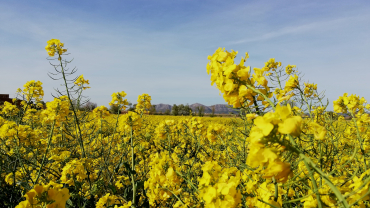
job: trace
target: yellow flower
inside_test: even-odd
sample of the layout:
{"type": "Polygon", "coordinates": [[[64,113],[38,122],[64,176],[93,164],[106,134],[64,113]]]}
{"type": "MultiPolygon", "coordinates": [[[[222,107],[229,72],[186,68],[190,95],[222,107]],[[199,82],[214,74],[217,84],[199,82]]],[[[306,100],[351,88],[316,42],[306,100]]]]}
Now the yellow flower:
{"type": "Polygon", "coordinates": [[[26,101],[28,102],[34,99],[37,101],[41,101],[44,95],[43,87],[42,86],[42,82],[38,81],[30,80],[32,81],[28,81],[24,86],[24,89],[22,93],[23,94],[26,96],[26,101]]]}
{"type": "Polygon", "coordinates": [[[69,191],[67,188],[60,188],[63,187],[59,184],[55,183],[51,181],[48,185],[35,185],[33,189],[27,192],[25,196],[26,200],[21,202],[20,203],[17,207],[22,208],[41,207],[54,208],[65,208],[67,200],[70,198],[69,191]]]}
{"type": "Polygon", "coordinates": [[[267,67],[270,71],[270,69],[274,70],[277,69],[278,66],[281,66],[281,62],[275,62],[275,58],[272,58],[268,60],[269,61],[265,63],[265,67],[267,67]]]}
{"type": "Polygon", "coordinates": [[[276,107],[276,114],[278,114],[280,118],[280,119],[284,120],[290,116],[291,114],[291,106],[289,104],[286,106],[282,106],[278,104],[276,107]]]}
{"type": "Polygon", "coordinates": [[[130,208],[132,204],[130,200],[129,202],[122,206],[120,206],[118,207],[116,204],[114,208],[126,208],[130,208]]]}
{"type": "Polygon", "coordinates": [[[300,116],[293,116],[293,117],[285,119],[282,123],[279,123],[279,126],[278,131],[283,134],[290,134],[290,135],[298,137],[300,135],[301,131],[301,125],[303,120],[302,119],[300,116]]]}
{"type": "Polygon", "coordinates": [[[250,114],[246,114],[246,116],[247,120],[252,120],[258,117],[258,115],[254,113],[250,114]]]}
{"type": "Polygon", "coordinates": [[[304,202],[304,208],[316,208],[318,204],[317,199],[313,192],[311,191],[313,190],[309,190],[308,192],[309,196],[301,200],[301,202],[304,202]]]}
{"type": "Polygon", "coordinates": [[[144,111],[148,111],[151,107],[151,96],[147,95],[149,94],[144,93],[144,94],[138,96],[138,100],[136,101],[139,103],[137,103],[135,111],[140,114],[146,112],[144,111]]]}
{"type": "Polygon", "coordinates": [[[203,172],[203,176],[198,179],[199,183],[199,188],[200,192],[199,197],[205,201],[205,207],[237,207],[241,202],[241,193],[237,188],[239,184],[241,179],[241,175],[239,171],[234,167],[228,168],[222,168],[218,165],[216,161],[207,161],[202,168],[203,172]]]}
{"type": "Polygon", "coordinates": [[[286,82],[285,89],[288,91],[290,91],[297,87],[299,85],[298,76],[295,74],[294,76],[290,76],[288,81],[286,82]]]}
{"type": "Polygon", "coordinates": [[[249,147],[249,154],[247,158],[247,164],[252,167],[259,167],[257,166],[268,164],[269,161],[272,161],[271,162],[277,159],[278,157],[278,155],[273,151],[269,148],[265,148],[263,144],[257,143],[250,143],[249,147]]]}
{"type": "Polygon", "coordinates": [[[241,67],[241,68],[237,73],[238,77],[243,81],[245,81],[249,79],[250,75],[249,72],[250,74],[250,66],[246,67],[241,67]]]}
{"type": "Polygon", "coordinates": [[[130,111],[128,113],[124,115],[119,118],[119,129],[124,132],[124,131],[129,130],[131,126],[133,130],[139,129],[140,128],[142,124],[142,120],[138,114],[134,112],[130,111]]]}
{"type": "Polygon", "coordinates": [[[43,116],[43,121],[48,124],[54,122],[52,121],[56,121],[56,126],[58,126],[67,119],[66,118],[66,117],[69,113],[69,105],[70,107],[69,98],[66,96],[62,96],[59,98],[54,98],[54,101],[53,101],[46,103],[46,109],[41,112],[43,113],[41,113],[44,117],[43,116]]]}
{"type": "Polygon", "coordinates": [[[314,91],[317,90],[317,84],[314,84],[304,83],[305,86],[304,93],[306,97],[311,97],[313,94],[314,96],[317,94],[314,94],[314,91]]]}
{"type": "Polygon", "coordinates": [[[276,160],[274,161],[269,163],[268,167],[261,172],[265,175],[263,175],[263,178],[270,178],[274,177],[276,180],[276,181],[284,183],[288,180],[288,176],[292,176],[292,173],[290,168],[290,164],[283,162],[279,161],[281,160],[276,160]]]}
{"type": "Polygon", "coordinates": [[[323,140],[325,138],[326,134],[327,131],[326,131],[325,127],[324,127],[320,125],[315,122],[311,122],[310,124],[310,128],[311,128],[314,134],[314,138],[318,140],[323,140]]]}
{"type": "Polygon", "coordinates": [[[123,99],[127,94],[123,91],[115,93],[114,93],[110,96],[112,96],[112,99],[110,103],[108,104],[112,106],[113,105],[123,105],[122,107],[124,111],[126,109],[125,105],[128,105],[129,104],[126,98],[124,101],[123,99]]]}
{"type": "Polygon", "coordinates": [[[56,39],[52,39],[48,41],[47,42],[47,46],[45,48],[48,53],[49,56],[54,56],[56,52],[57,53],[60,55],[61,55],[67,51],[67,49],[63,49],[64,45],[64,43],[61,43],[60,40],[56,39]]]}
{"type": "Polygon", "coordinates": [[[363,105],[368,102],[362,97],[361,99],[359,96],[351,94],[352,95],[348,96],[348,93],[344,93],[342,97],[341,95],[337,100],[333,102],[334,104],[334,112],[341,113],[345,113],[348,111],[353,114],[355,114],[357,111],[360,115],[361,114],[363,113],[365,108],[367,108],[363,105]]]}
{"type": "Polygon", "coordinates": [[[105,118],[105,117],[110,115],[109,111],[108,111],[107,107],[103,106],[100,106],[96,108],[93,111],[93,113],[96,117],[101,118],[105,118]]]}
{"type": "Polygon", "coordinates": [[[87,85],[89,84],[89,80],[85,80],[83,76],[84,75],[80,75],[76,80],[74,83],[74,84],[78,86],[82,86],[83,90],[84,90],[86,89],[91,87],[85,86],[83,85],[87,85]]]}
{"type": "Polygon", "coordinates": [[[5,100],[3,108],[1,112],[8,116],[14,116],[18,114],[19,110],[16,105],[12,105],[12,104],[6,101],[5,100]]]}
{"type": "MultiPolygon", "coordinates": [[[[120,200],[119,200],[120,198],[114,195],[110,196],[110,195],[108,192],[106,195],[100,198],[96,204],[96,208],[106,208],[114,206],[112,205],[118,206],[116,205],[114,204],[120,204],[120,200]]],[[[122,207],[126,207],[128,206],[124,206],[122,207]]],[[[131,205],[131,202],[130,203],[131,205]]]]}
{"type": "Polygon", "coordinates": [[[260,117],[262,116],[258,117],[254,120],[254,124],[260,129],[261,129],[264,136],[268,136],[274,127],[275,126],[271,123],[270,122],[266,117],[260,117]]]}
{"type": "Polygon", "coordinates": [[[288,75],[289,75],[293,72],[293,68],[296,68],[296,65],[287,65],[285,70],[288,75]]]}

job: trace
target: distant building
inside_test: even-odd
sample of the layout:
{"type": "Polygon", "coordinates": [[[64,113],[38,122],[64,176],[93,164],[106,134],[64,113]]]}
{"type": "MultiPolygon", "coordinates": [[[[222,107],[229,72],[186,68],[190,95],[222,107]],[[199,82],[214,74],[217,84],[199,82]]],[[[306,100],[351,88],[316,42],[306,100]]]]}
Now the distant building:
{"type": "Polygon", "coordinates": [[[9,99],[9,94],[0,94],[0,105],[3,105],[5,101],[12,103],[12,99],[10,97],[9,99]]]}
{"type": "MultiPolygon", "coordinates": [[[[0,106],[4,104],[4,102],[8,102],[13,104],[12,98],[9,98],[9,94],[0,94],[0,106]]],[[[17,106],[19,106],[21,101],[22,100],[17,100],[17,106]]]]}

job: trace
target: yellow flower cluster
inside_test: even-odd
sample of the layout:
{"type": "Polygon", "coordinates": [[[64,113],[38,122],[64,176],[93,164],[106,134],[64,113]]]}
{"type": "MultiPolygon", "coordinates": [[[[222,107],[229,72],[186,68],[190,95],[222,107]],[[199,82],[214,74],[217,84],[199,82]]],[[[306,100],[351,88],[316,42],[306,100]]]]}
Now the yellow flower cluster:
{"type": "MultiPolygon", "coordinates": [[[[88,177],[87,173],[88,161],[87,161],[84,159],[80,160],[73,160],[67,163],[63,168],[60,179],[63,184],[67,184],[71,186],[73,186],[75,185],[75,181],[78,182],[82,182],[88,177]]],[[[90,179],[93,179],[93,175],[90,175],[90,179]]]]}
{"type": "Polygon", "coordinates": [[[78,86],[82,86],[83,91],[84,90],[89,88],[91,87],[85,86],[83,85],[87,85],[89,84],[89,80],[85,80],[83,76],[84,75],[80,75],[76,80],[74,83],[74,84],[78,86]]]}
{"type": "Polygon", "coordinates": [[[98,118],[104,118],[110,115],[109,111],[108,111],[107,107],[103,106],[99,106],[97,107],[93,110],[93,114],[98,118]]]}
{"type": "Polygon", "coordinates": [[[299,85],[298,76],[296,75],[292,76],[290,76],[288,81],[286,82],[285,89],[289,91],[294,89],[295,88],[299,85]]]}
{"type": "Polygon", "coordinates": [[[224,130],[225,132],[225,126],[221,124],[217,124],[217,123],[215,124],[210,124],[207,129],[207,138],[209,141],[209,142],[213,143],[217,141],[217,136],[221,134],[224,130]]]}
{"type": "Polygon", "coordinates": [[[348,112],[352,114],[353,115],[357,113],[362,114],[364,113],[365,106],[363,105],[368,102],[363,97],[361,98],[358,96],[351,94],[353,95],[348,96],[348,93],[344,93],[342,97],[341,95],[337,100],[334,101],[334,111],[338,113],[346,113],[348,112]]]}
{"type": "Polygon", "coordinates": [[[47,42],[47,46],[45,48],[49,56],[54,56],[56,52],[59,55],[61,55],[67,51],[67,49],[63,49],[64,45],[64,43],[61,43],[60,40],[56,39],[52,39],[48,41],[47,42]]]}
{"type": "Polygon", "coordinates": [[[28,81],[24,86],[24,88],[22,94],[26,96],[26,101],[28,102],[35,98],[36,101],[40,101],[43,99],[44,93],[42,86],[42,82],[38,81],[30,80],[32,81],[28,81]]]}
{"type": "Polygon", "coordinates": [[[148,190],[147,193],[148,198],[151,205],[155,205],[157,201],[157,203],[162,203],[167,201],[173,194],[178,195],[182,190],[180,185],[184,179],[177,175],[176,171],[176,167],[172,159],[167,151],[162,151],[164,152],[154,154],[149,164],[150,170],[148,174],[149,176],[147,181],[145,181],[144,187],[148,190]]]}
{"type": "Polygon", "coordinates": [[[18,208],[41,208],[45,207],[50,208],[65,208],[66,206],[66,202],[69,198],[70,197],[68,188],[63,188],[63,185],[51,182],[52,183],[50,183],[46,185],[36,185],[29,191],[25,194],[25,196],[26,200],[19,203],[20,204],[15,207],[18,208]]]}
{"type": "Polygon", "coordinates": [[[254,121],[255,126],[251,130],[248,140],[251,143],[249,147],[250,151],[247,160],[247,164],[253,167],[257,167],[268,166],[263,172],[265,178],[271,178],[273,177],[277,180],[281,182],[286,182],[288,179],[288,177],[291,173],[289,164],[282,162],[274,148],[265,148],[263,144],[271,141],[271,137],[275,135],[277,132],[281,134],[288,134],[296,137],[300,135],[301,131],[302,118],[299,116],[292,116],[290,106],[282,106],[278,105],[276,108],[276,112],[271,112],[267,113],[263,116],[257,117],[254,121]]]}
{"type": "MultiPolygon", "coordinates": [[[[237,54],[235,51],[229,52],[224,49],[219,48],[212,56],[208,56],[209,62],[207,65],[207,74],[211,73],[211,86],[215,83],[222,94],[226,102],[236,108],[247,105],[248,106],[257,105],[256,102],[261,101],[262,105],[266,108],[272,104],[265,99],[272,98],[273,94],[268,86],[268,78],[272,73],[269,71],[275,71],[281,64],[281,62],[276,62],[274,58],[272,58],[267,62],[263,68],[253,68],[254,73],[252,74],[249,65],[248,67],[244,66],[244,62],[248,59],[249,56],[247,52],[245,58],[242,58],[239,64],[234,64],[234,59],[237,54]]],[[[279,102],[286,101],[296,94],[290,92],[299,85],[298,75],[290,76],[290,77],[285,86],[284,90],[276,88],[275,93],[279,102]]]]}
{"type": "Polygon", "coordinates": [[[202,166],[203,176],[199,180],[199,191],[200,189],[199,197],[205,201],[205,208],[224,207],[238,207],[241,201],[242,196],[239,189],[238,191],[237,188],[240,183],[241,178],[241,174],[239,170],[235,167],[227,168],[223,168],[215,161],[208,161],[202,166]]]}
{"type": "Polygon", "coordinates": [[[19,110],[16,105],[12,105],[12,104],[6,101],[4,102],[4,106],[1,107],[3,107],[2,109],[2,113],[7,116],[14,116],[18,114],[19,110]]]}
{"type": "Polygon", "coordinates": [[[134,130],[139,129],[141,126],[142,125],[141,120],[142,120],[140,116],[137,113],[130,111],[128,113],[124,115],[119,118],[119,129],[122,131],[128,131],[132,128],[134,130]]]}
{"type": "Polygon", "coordinates": [[[112,99],[110,103],[108,104],[111,106],[117,105],[121,106],[122,104],[122,109],[125,110],[126,108],[126,106],[124,106],[129,104],[127,100],[128,99],[123,99],[127,94],[123,91],[115,93],[112,94],[112,99]]]}
{"type": "MultiPolygon", "coordinates": [[[[166,139],[166,135],[172,131],[176,130],[175,121],[173,120],[166,120],[161,122],[156,126],[155,132],[158,138],[162,139],[166,139]]],[[[162,141],[160,140],[156,140],[155,142],[162,141]]]]}
{"type": "Polygon", "coordinates": [[[144,93],[144,94],[138,96],[138,98],[137,102],[138,102],[136,106],[136,112],[140,114],[148,111],[151,107],[151,96],[148,96],[150,95],[144,93]]]}
{"type": "Polygon", "coordinates": [[[118,204],[122,204],[123,199],[120,197],[114,195],[110,195],[110,193],[107,194],[99,199],[99,200],[96,204],[96,208],[104,208],[113,207],[113,205],[115,205],[114,208],[130,208],[131,206],[131,201],[130,201],[124,205],[120,206],[116,205],[118,204]]]}
{"type": "Polygon", "coordinates": [[[283,89],[276,88],[274,92],[274,94],[275,94],[278,101],[278,104],[284,101],[287,101],[291,99],[295,94],[295,93],[290,90],[286,89],[281,90],[283,89]]]}
{"type": "Polygon", "coordinates": [[[293,68],[296,68],[296,65],[287,65],[285,69],[286,74],[290,75],[293,71],[294,72],[293,68]]]}
{"type": "Polygon", "coordinates": [[[308,130],[312,131],[313,134],[315,139],[318,140],[324,140],[325,137],[327,132],[326,128],[315,122],[312,122],[307,125],[309,126],[308,130]]]}
{"type": "MultiPolygon", "coordinates": [[[[250,67],[245,67],[244,64],[248,57],[248,53],[246,53],[246,57],[241,60],[240,64],[234,64],[234,59],[237,53],[236,51],[229,52],[224,49],[219,48],[212,56],[207,56],[210,61],[207,65],[207,74],[211,73],[211,82],[212,86],[215,82],[220,91],[223,95],[226,102],[227,102],[235,107],[241,107],[240,103],[244,102],[243,97],[253,94],[253,91],[248,90],[244,85],[244,88],[238,86],[242,85],[233,80],[238,80],[251,83],[250,79],[250,67]]],[[[248,99],[253,99],[250,95],[248,99]]],[[[259,81],[263,83],[263,80],[259,81]]]]}
{"type": "Polygon", "coordinates": [[[305,87],[304,89],[304,93],[306,97],[310,97],[312,96],[317,97],[317,94],[315,92],[317,89],[317,84],[304,83],[305,87]]]}
{"type": "Polygon", "coordinates": [[[54,98],[54,100],[50,102],[46,103],[46,109],[43,111],[41,113],[43,117],[43,122],[46,123],[51,123],[55,121],[56,122],[56,126],[60,126],[62,122],[66,121],[66,116],[68,116],[70,107],[69,98],[66,96],[62,96],[59,98],[54,98]]]}
{"type": "Polygon", "coordinates": [[[281,62],[275,62],[275,58],[270,58],[272,59],[268,60],[269,61],[265,63],[265,67],[266,67],[274,71],[278,68],[276,67],[280,67],[281,66],[281,62]]]}

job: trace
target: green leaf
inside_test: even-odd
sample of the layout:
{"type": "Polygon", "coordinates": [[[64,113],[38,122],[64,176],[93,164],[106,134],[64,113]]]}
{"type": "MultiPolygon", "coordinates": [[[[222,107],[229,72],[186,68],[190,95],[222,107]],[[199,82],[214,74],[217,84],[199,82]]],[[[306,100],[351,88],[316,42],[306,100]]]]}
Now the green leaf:
{"type": "Polygon", "coordinates": [[[117,192],[116,187],[113,185],[109,184],[108,187],[112,190],[113,194],[116,194],[117,192]]]}

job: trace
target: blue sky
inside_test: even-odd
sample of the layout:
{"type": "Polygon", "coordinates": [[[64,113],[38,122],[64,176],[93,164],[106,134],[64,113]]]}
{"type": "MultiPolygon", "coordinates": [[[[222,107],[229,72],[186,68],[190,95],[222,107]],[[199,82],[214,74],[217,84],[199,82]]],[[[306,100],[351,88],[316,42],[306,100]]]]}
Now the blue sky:
{"type": "Polygon", "coordinates": [[[262,67],[269,58],[274,58],[285,66],[294,63],[304,75],[303,80],[318,83],[318,90],[325,90],[327,98],[332,102],[345,92],[356,94],[370,100],[369,80],[370,74],[369,64],[370,50],[370,1],[228,1],[204,0],[152,1],[146,0],[124,1],[95,0],[83,1],[8,1],[0,0],[0,69],[1,75],[0,92],[14,96],[16,89],[23,86],[28,80],[39,80],[44,83],[45,101],[52,101],[53,88],[60,87],[61,82],[51,80],[46,73],[53,70],[46,59],[47,54],[44,48],[47,40],[54,38],[61,40],[74,60],[70,66],[79,68],[78,73],[90,80],[91,88],[85,91],[85,95],[98,104],[107,106],[111,99],[111,94],[122,90],[126,92],[128,100],[135,103],[139,94],[146,93],[152,95],[152,103],[181,104],[201,103],[207,105],[225,103],[215,87],[210,85],[209,76],[206,72],[207,56],[213,54],[218,47],[239,51],[240,56],[249,51],[250,57],[246,64],[255,67],[262,67]]]}

